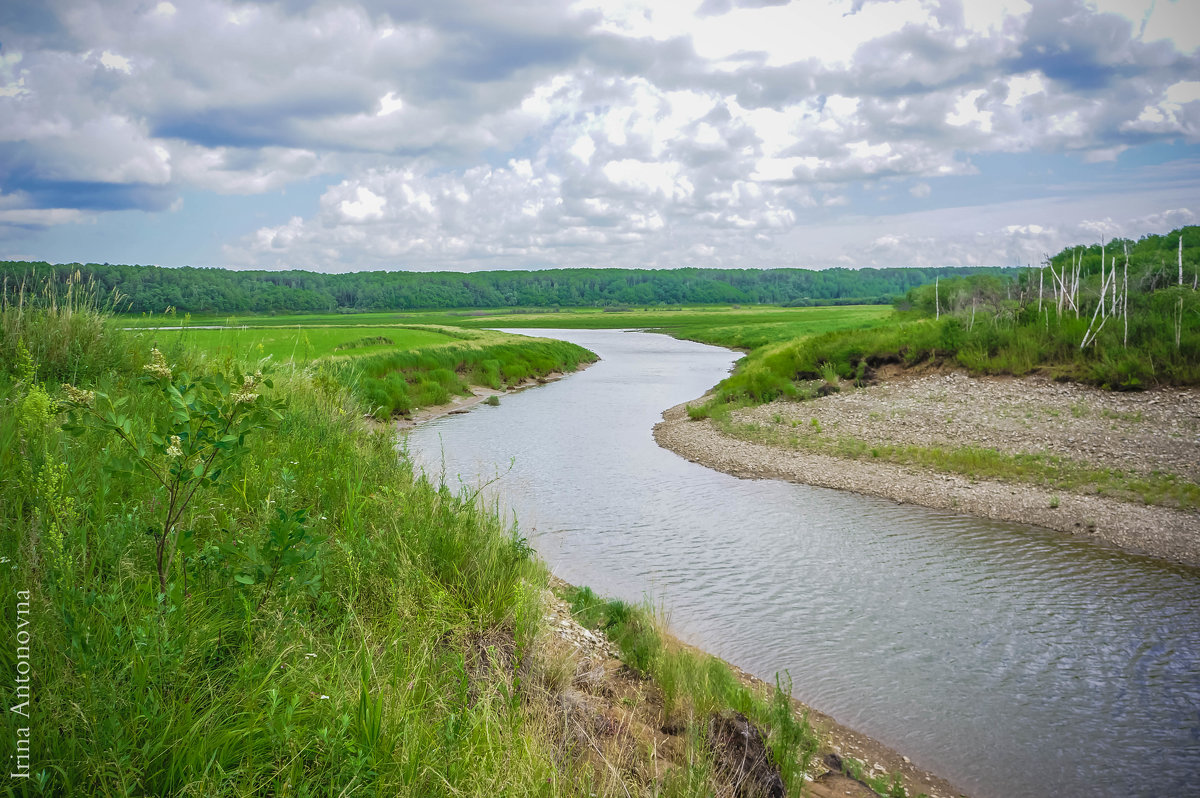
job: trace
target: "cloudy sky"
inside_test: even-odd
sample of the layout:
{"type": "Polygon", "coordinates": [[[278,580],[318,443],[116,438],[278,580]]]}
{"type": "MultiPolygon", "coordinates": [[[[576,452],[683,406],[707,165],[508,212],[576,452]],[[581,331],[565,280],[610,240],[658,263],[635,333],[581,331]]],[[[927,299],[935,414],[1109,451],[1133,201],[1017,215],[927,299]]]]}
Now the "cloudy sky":
{"type": "Polygon", "coordinates": [[[217,0],[3,0],[0,4],[0,258],[333,270],[389,268],[462,270],[564,266],[882,266],[1028,263],[1066,244],[1200,223],[1200,3],[1195,0],[591,0],[280,0],[270,3],[217,0]]]}

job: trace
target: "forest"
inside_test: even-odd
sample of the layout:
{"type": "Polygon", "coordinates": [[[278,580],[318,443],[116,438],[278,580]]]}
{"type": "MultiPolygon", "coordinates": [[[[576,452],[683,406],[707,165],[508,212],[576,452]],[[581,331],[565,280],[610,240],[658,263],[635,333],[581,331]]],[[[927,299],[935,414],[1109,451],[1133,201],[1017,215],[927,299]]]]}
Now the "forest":
{"type": "MultiPolygon", "coordinates": [[[[795,306],[857,304],[888,304],[918,285],[982,270],[970,267],[857,269],[713,269],[685,268],[668,270],[571,268],[538,271],[436,272],[375,271],[334,274],[303,271],[239,271],[217,268],[168,268],[142,265],[66,264],[9,261],[0,263],[0,277],[11,289],[35,274],[37,282],[51,277],[59,283],[73,278],[95,283],[103,293],[120,292],[125,310],[135,313],[160,313],[172,307],[178,312],[205,313],[345,312],[508,307],[605,307],[698,304],[775,304],[795,306]]],[[[1013,268],[988,268],[981,271],[1012,276],[1020,270],[1013,268]]]]}

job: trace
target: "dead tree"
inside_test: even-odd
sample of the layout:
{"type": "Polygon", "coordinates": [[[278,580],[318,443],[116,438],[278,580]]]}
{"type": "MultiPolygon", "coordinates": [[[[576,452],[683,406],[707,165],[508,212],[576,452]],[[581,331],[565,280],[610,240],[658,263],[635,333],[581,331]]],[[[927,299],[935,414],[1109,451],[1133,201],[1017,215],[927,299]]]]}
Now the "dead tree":
{"type": "MultiPolygon", "coordinates": [[[[1101,297],[1088,328],[1081,343],[1081,350],[1085,348],[1088,344],[1094,341],[1102,329],[1107,320],[1106,316],[1101,317],[1101,322],[1099,327],[1095,327],[1097,316],[1100,316],[1104,306],[1104,297],[1107,292],[1107,284],[1101,287],[1101,297]]],[[[1113,275],[1115,274],[1115,268],[1108,276],[1108,282],[1112,282],[1113,275]]]]}
{"type": "Polygon", "coordinates": [[[1124,328],[1123,347],[1127,349],[1128,331],[1128,268],[1129,264],[1128,249],[1128,244],[1126,243],[1124,248],[1125,254],[1125,259],[1123,275],[1122,302],[1122,314],[1124,322],[1124,328]]]}

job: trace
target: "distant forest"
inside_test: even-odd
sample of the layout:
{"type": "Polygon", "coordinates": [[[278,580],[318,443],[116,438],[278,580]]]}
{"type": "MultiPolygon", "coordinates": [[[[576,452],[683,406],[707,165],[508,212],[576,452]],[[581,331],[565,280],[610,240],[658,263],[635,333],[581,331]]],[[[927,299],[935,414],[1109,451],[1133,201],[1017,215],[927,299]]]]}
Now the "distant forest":
{"type": "Polygon", "coordinates": [[[0,279],[6,280],[8,293],[25,281],[92,279],[104,294],[116,289],[124,299],[120,308],[135,313],[153,312],[236,313],[398,311],[459,308],[647,306],[693,304],[779,304],[783,305],[888,304],[914,287],[949,277],[984,272],[1013,276],[1019,269],[973,267],[802,270],[798,269],[713,269],[685,268],[669,270],[572,268],[536,271],[438,272],[371,271],[337,274],[296,271],[240,271],[216,268],[167,268],[152,266],[95,264],[52,264],[10,261],[0,263],[0,279]]]}

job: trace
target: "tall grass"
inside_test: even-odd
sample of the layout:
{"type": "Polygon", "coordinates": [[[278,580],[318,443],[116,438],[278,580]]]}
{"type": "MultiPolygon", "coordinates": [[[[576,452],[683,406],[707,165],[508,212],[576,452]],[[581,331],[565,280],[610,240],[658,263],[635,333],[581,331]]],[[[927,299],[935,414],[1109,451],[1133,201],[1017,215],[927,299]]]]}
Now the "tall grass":
{"type": "MultiPolygon", "coordinates": [[[[547,572],[515,528],[469,498],[414,473],[387,435],[370,433],[352,390],[312,369],[288,367],[254,388],[284,402],[275,430],[246,434],[247,451],[216,484],[200,487],[180,520],[180,549],[161,591],[151,535],[165,508],[158,483],[130,467],[129,448],[96,426],[66,431],[63,405],[85,403],[91,390],[119,401],[117,423],[135,439],[164,413],[182,412],[144,372],[146,341],[110,329],[96,306],[60,303],[5,305],[0,387],[0,591],[8,597],[29,595],[29,611],[16,618],[12,600],[5,603],[3,635],[14,641],[18,622],[27,620],[33,676],[28,720],[9,712],[7,726],[32,730],[28,779],[7,779],[0,794],[207,796],[422,796],[708,794],[715,789],[702,767],[693,781],[648,784],[629,774],[596,768],[564,743],[558,706],[539,692],[534,648],[547,572]],[[285,516],[303,528],[315,549],[268,582],[249,578],[243,563],[270,548],[285,516]]],[[[653,626],[629,611],[611,628],[634,664],[666,675],[653,626]]],[[[166,363],[175,372],[220,375],[230,362],[180,349],[166,363]]],[[[427,370],[429,383],[443,388],[460,374],[444,365],[427,370]]],[[[17,674],[16,647],[0,646],[0,671],[17,674]]],[[[504,353],[489,352],[495,371],[508,380],[504,353]]],[[[675,678],[674,706],[691,700],[675,678]]],[[[769,722],[771,709],[753,704],[754,717],[769,722]]]]}
{"type": "Polygon", "coordinates": [[[1200,385],[1200,294],[1187,287],[1172,287],[1130,296],[1128,334],[1121,323],[1107,324],[1087,347],[1080,346],[1089,325],[1089,318],[1057,313],[1045,303],[1040,313],[1033,299],[1004,301],[982,308],[959,302],[959,312],[942,311],[939,318],[913,318],[913,312],[896,316],[890,323],[866,329],[844,330],[762,346],[742,361],[735,373],[718,385],[712,400],[690,411],[694,417],[723,413],[732,407],[770,402],[778,398],[808,398],[842,380],[863,384],[883,365],[894,364],[903,367],[923,365],[960,367],[975,375],[1024,375],[1037,371],[1057,379],[1077,381],[1115,390],[1136,390],[1157,385],[1200,385]]]}
{"type": "Polygon", "coordinates": [[[621,649],[623,661],[642,675],[653,679],[660,692],[667,726],[681,728],[687,734],[688,758],[694,765],[668,784],[668,792],[676,790],[683,794],[710,794],[713,777],[721,770],[715,759],[710,727],[712,718],[737,713],[749,719],[757,728],[765,730],[767,748],[789,794],[801,795],[807,770],[818,747],[818,737],[804,715],[798,716],[790,700],[791,682],[778,681],[773,690],[755,690],[736,677],[727,664],[716,658],[665,640],[651,608],[634,606],[619,600],[601,598],[588,588],[572,588],[566,593],[575,617],[582,625],[604,631],[621,649]]]}
{"type": "MultiPolygon", "coordinates": [[[[183,521],[190,544],[170,575],[171,589],[160,595],[154,575],[153,543],[144,532],[162,508],[153,482],[122,468],[122,446],[90,429],[77,438],[63,432],[56,379],[123,398],[122,412],[135,430],[161,411],[159,390],[139,380],[141,359],[92,307],[6,306],[3,374],[18,372],[21,350],[30,352],[34,376],[0,378],[0,492],[1,544],[11,563],[0,569],[0,590],[31,592],[33,774],[28,781],[7,780],[5,792],[69,795],[464,795],[588,793],[590,778],[558,760],[547,718],[520,699],[518,670],[539,618],[544,570],[511,527],[443,486],[416,476],[386,436],[367,433],[357,403],[346,390],[320,386],[301,369],[276,375],[275,392],[288,402],[275,434],[247,437],[250,450],[222,487],[198,493],[183,521]],[[240,584],[234,549],[264,544],[278,509],[307,511],[307,522],[327,543],[262,603],[264,584],[240,584]]],[[[15,673],[14,646],[4,646],[4,673],[15,673]]],[[[176,368],[214,368],[210,360],[171,363],[176,368]]],[[[4,613],[9,638],[15,633],[11,601],[4,613]]]]}
{"type": "Polygon", "coordinates": [[[378,417],[407,413],[416,408],[446,403],[453,395],[467,394],[472,384],[498,389],[518,385],[527,379],[544,377],[552,373],[574,371],[580,364],[595,361],[595,355],[582,347],[563,341],[538,339],[513,343],[441,346],[437,348],[387,352],[323,364],[323,368],[339,382],[352,386],[367,407],[378,417]]]}
{"type": "Polygon", "coordinates": [[[63,282],[51,279],[39,280],[35,274],[23,282],[11,285],[6,281],[0,291],[0,364],[8,364],[10,368],[19,362],[18,345],[23,342],[37,369],[37,378],[41,380],[77,382],[91,380],[102,374],[128,367],[135,356],[127,341],[117,334],[107,320],[111,312],[121,309],[123,303],[119,293],[102,294],[96,284],[73,277],[63,282]]]}

